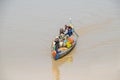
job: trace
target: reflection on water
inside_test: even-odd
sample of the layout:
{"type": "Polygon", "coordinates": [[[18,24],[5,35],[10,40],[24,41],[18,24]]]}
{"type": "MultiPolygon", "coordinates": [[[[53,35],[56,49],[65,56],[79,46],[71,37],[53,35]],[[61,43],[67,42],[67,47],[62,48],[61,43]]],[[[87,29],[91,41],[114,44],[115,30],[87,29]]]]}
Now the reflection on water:
{"type": "Polygon", "coordinates": [[[60,67],[66,63],[72,63],[73,61],[73,55],[75,51],[73,50],[72,52],[62,58],[58,60],[54,60],[52,57],[52,70],[54,78],[54,80],[60,80],[60,67]]]}

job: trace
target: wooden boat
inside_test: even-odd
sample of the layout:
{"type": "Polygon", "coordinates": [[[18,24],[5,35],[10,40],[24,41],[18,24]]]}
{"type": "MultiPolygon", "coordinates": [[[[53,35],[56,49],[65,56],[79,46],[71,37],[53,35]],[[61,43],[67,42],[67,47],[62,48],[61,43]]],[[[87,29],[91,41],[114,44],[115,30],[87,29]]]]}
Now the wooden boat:
{"type": "MultiPolygon", "coordinates": [[[[62,47],[58,49],[60,51],[57,53],[52,53],[52,56],[55,60],[57,60],[63,57],[72,51],[73,49],[76,45],[78,36],[76,32],[74,31],[72,36],[74,41],[72,44],[72,46],[70,48],[62,47]]],[[[53,46],[52,48],[52,52],[53,52],[53,46]]]]}

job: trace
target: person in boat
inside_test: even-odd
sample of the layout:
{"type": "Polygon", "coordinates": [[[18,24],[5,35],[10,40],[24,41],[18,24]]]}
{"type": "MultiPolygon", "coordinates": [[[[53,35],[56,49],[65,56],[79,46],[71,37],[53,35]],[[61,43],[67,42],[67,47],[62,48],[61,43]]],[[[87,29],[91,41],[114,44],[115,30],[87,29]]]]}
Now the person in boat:
{"type": "Polygon", "coordinates": [[[65,37],[64,33],[64,29],[62,28],[60,28],[59,39],[64,39],[64,35],[65,37]]]}
{"type": "Polygon", "coordinates": [[[60,34],[64,34],[64,29],[62,28],[60,28],[60,34]]]}
{"type": "Polygon", "coordinates": [[[64,30],[63,28],[60,28],[59,39],[60,43],[59,41],[60,45],[60,47],[63,47],[63,42],[65,37],[64,30]]]}
{"type": "Polygon", "coordinates": [[[66,35],[68,32],[68,26],[66,24],[65,27],[64,34],[66,35]]]}
{"type": "Polygon", "coordinates": [[[73,34],[73,30],[71,26],[69,26],[65,25],[65,35],[69,35],[69,37],[73,34]]]}
{"type": "Polygon", "coordinates": [[[60,52],[58,50],[60,46],[59,44],[60,42],[59,41],[59,37],[57,35],[54,42],[54,47],[56,48],[54,48],[57,54],[58,53],[60,52]]]}

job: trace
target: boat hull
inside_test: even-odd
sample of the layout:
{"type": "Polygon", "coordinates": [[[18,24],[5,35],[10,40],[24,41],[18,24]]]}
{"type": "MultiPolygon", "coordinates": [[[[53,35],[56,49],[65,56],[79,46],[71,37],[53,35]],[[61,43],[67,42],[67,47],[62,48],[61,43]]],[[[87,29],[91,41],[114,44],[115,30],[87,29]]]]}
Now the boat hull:
{"type": "Polygon", "coordinates": [[[73,47],[71,47],[66,50],[60,51],[60,52],[56,54],[57,55],[52,57],[56,60],[57,60],[65,56],[71,52],[74,48],[76,46],[77,40],[77,36],[74,35],[74,42],[72,46],[73,47]]]}

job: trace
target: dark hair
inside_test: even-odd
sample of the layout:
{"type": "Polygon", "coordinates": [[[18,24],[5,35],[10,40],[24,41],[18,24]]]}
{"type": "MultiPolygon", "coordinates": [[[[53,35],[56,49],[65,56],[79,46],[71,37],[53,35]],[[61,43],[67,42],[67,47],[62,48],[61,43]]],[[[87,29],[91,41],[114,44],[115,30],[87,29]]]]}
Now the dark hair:
{"type": "Polygon", "coordinates": [[[60,28],[60,34],[63,33],[64,35],[64,29],[62,28],[60,28]]]}
{"type": "Polygon", "coordinates": [[[71,26],[68,26],[69,29],[72,29],[71,26]]]}

